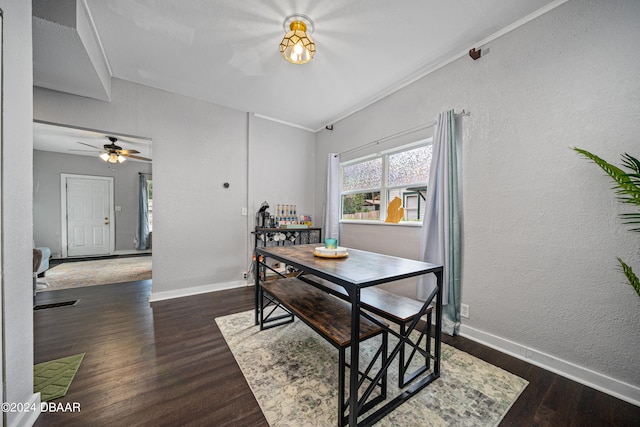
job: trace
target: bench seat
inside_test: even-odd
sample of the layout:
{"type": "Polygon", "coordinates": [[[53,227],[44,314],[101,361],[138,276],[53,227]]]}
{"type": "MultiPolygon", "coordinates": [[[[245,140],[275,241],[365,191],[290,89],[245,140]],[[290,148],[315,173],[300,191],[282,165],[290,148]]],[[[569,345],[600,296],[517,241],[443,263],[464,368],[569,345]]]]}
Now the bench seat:
{"type": "MultiPolygon", "coordinates": [[[[262,288],[275,298],[295,315],[337,347],[343,348],[349,346],[351,341],[351,307],[349,303],[332,296],[327,293],[296,278],[285,278],[261,283],[262,288]]],[[[361,316],[360,321],[360,342],[382,332],[384,328],[361,316]]]]}
{"type": "MultiPolygon", "coordinates": [[[[283,279],[260,281],[260,330],[265,329],[265,323],[278,322],[283,316],[276,316],[274,320],[269,320],[269,314],[265,320],[265,297],[268,305],[272,303],[280,305],[297,317],[338,349],[339,357],[338,366],[338,426],[345,426],[348,422],[348,412],[349,406],[345,396],[345,368],[350,366],[346,358],[346,350],[351,344],[351,333],[352,311],[349,303],[297,278],[281,278],[283,279]]],[[[366,379],[372,382],[370,387],[375,387],[379,389],[379,393],[364,404],[362,409],[365,413],[386,399],[387,387],[387,375],[383,368],[387,363],[388,339],[387,325],[380,319],[378,324],[363,316],[359,316],[359,342],[381,334],[381,342],[376,353],[372,358],[364,371],[359,370],[362,381],[366,379]],[[379,362],[380,370],[376,379],[372,378],[371,370],[375,365],[379,362]]],[[[278,326],[291,321],[281,322],[273,326],[278,326]]]]}
{"type": "MultiPolygon", "coordinates": [[[[416,300],[392,293],[377,287],[368,287],[360,289],[360,303],[362,308],[400,326],[399,338],[407,336],[406,344],[411,350],[407,357],[405,344],[400,347],[398,360],[399,370],[398,387],[403,388],[430,368],[429,356],[431,345],[431,331],[432,307],[427,307],[422,315],[426,315],[426,324],[419,328],[415,327],[420,333],[419,339],[413,344],[407,337],[412,332],[411,325],[421,311],[424,304],[416,300]],[[409,367],[423,339],[424,339],[424,364],[410,372],[409,367]]],[[[305,274],[298,277],[302,280],[318,288],[342,298],[348,298],[348,294],[344,287],[332,282],[310,274],[305,274]]]]}
{"type": "MultiPolygon", "coordinates": [[[[360,301],[363,308],[397,324],[405,324],[414,319],[421,309],[423,304],[416,300],[392,293],[377,287],[368,287],[361,289],[360,301]]],[[[326,290],[330,293],[348,296],[347,292],[342,286],[313,275],[304,275],[299,278],[306,282],[314,284],[326,290]]],[[[432,309],[430,306],[424,313],[426,315],[431,313],[432,309]]]]}

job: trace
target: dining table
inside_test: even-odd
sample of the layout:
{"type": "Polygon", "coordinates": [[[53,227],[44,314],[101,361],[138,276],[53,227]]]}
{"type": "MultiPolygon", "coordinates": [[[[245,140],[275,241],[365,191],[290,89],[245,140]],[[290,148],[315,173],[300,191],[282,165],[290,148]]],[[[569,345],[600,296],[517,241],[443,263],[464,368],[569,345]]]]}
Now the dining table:
{"type": "MultiPolygon", "coordinates": [[[[311,274],[343,287],[346,292],[344,298],[351,306],[351,350],[349,358],[348,401],[348,426],[370,425],[378,421],[422,390],[440,376],[441,362],[442,295],[443,279],[443,266],[436,264],[368,251],[348,248],[346,256],[336,257],[326,257],[318,256],[315,250],[318,244],[307,244],[271,247],[261,247],[255,249],[256,322],[259,308],[258,300],[260,281],[265,279],[268,274],[283,274],[281,267],[279,273],[273,268],[274,262],[286,266],[285,273],[298,275],[311,274]],[[366,406],[359,399],[360,395],[368,396],[368,392],[361,389],[362,385],[359,379],[360,349],[360,319],[364,314],[361,304],[361,291],[368,287],[390,284],[406,279],[429,274],[435,275],[435,285],[422,307],[423,314],[429,305],[435,304],[435,330],[433,334],[433,345],[430,356],[433,360],[433,368],[420,378],[403,388],[397,396],[391,396],[381,405],[365,414],[360,411],[366,406]]],[[[389,356],[381,371],[385,375],[392,366],[392,362],[406,343],[410,343],[409,334],[420,319],[416,317],[415,322],[407,330],[407,336],[398,340],[397,346],[389,350],[389,356]]],[[[385,286],[388,291],[393,287],[385,286]]]]}

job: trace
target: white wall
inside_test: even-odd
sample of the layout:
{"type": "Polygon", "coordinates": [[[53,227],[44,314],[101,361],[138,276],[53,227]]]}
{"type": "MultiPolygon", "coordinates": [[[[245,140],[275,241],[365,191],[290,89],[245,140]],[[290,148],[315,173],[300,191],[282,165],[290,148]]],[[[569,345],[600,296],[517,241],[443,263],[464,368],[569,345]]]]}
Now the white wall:
{"type": "Polygon", "coordinates": [[[34,88],[34,115],[36,119],[50,122],[144,136],[153,139],[154,216],[153,259],[154,266],[152,300],[162,299],[244,285],[242,274],[247,271],[252,250],[250,232],[254,225],[254,214],[262,201],[267,200],[271,203],[297,203],[301,210],[314,211],[312,191],[314,187],[314,134],[254,117],[249,114],[136,84],[114,79],[112,83],[112,102],[108,103],[38,88],[34,88]],[[247,216],[242,216],[242,207],[247,208],[247,216]],[[222,187],[225,182],[229,183],[229,189],[222,187]]]}
{"type": "MultiPolygon", "coordinates": [[[[39,395],[33,394],[33,329],[32,306],[32,133],[32,65],[31,2],[25,1],[0,0],[3,17],[2,70],[2,155],[1,223],[0,238],[2,242],[1,264],[2,272],[2,358],[2,375],[3,379],[2,402],[35,403],[39,409],[39,395]]],[[[9,426],[31,425],[38,413],[16,412],[3,413],[3,424],[9,426]]]]}
{"type": "Polygon", "coordinates": [[[38,88],[34,88],[34,118],[45,121],[95,129],[108,129],[113,132],[146,136],[153,140],[154,212],[153,261],[154,265],[152,299],[158,299],[237,285],[245,268],[247,230],[245,217],[241,216],[241,207],[246,206],[247,166],[247,117],[244,113],[144,86],[114,79],[112,83],[112,102],[104,102],[38,88]],[[230,188],[224,189],[223,182],[229,182],[230,188]]]}
{"type": "MultiPolygon", "coordinates": [[[[639,158],[640,110],[640,58],[635,54],[640,36],[640,2],[634,0],[606,2],[574,0],[489,43],[490,53],[476,62],[464,56],[390,96],[334,125],[334,130],[319,132],[317,151],[316,206],[321,206],[327,152],[338,152],[435,119],[439,112],[450,109],[471,111],[471,116],[463,118],[463,241],[462,302],[470,305],[470,318],[463,321],[462,333],[640,405],[640,300],[616,266],[616,255],[629,260],[639,272],[638,234],[629,233],[617,216],[626,209],[617,202],[608,179],[597,167],[581,158],[569,148],[579,146],[617,163],[625,151],[639,158]]],[[[418,253],[419,229],[401,230],[396,226],[342,226],[341,241],[398,254],[418,253]]]]}
{"type": "Polygon", "coordinates": [[[251,178],[250,187],[252,191],[250,213],[254,214],[260,207],[262,202],[266,200],[270,206],[269,212],[275,215],[277,204],[296,204],[298,213],[303,214],[313,215],[314,209],[315,147],[315,135],[310,132],[257,117],[252,117],[250,132],[250,174],[251,178]]]}
{"type": "MultiPolygon", "coordinates": [[[[277,204],[296,204],[298,214],[313,215],[315,208],[314,202],[315,174],[315,134],[304,130],[250,115],[249,130],[249,184],[248,188],[249,212],[248,224],[251,231],[255,226],[255,214],[265,200],[269,205],[268,213],[276,215],[277,204]]],[[[247,263],[248,267],[251,257],[255,238],[251,234],[248,244],[247,263]]],[[[321,226],[317,221],[314,226],[321,226]]]]}
{"type": "Polygon", "coordinates": [[[114,198],[115,206],[120,206],[121,210],[115,212],[115,251],[132,251],[136,249],[135,239],[137,235],[138,207],[138,173],[152,173],[151,163],[147,162],[127,161],[123,163],[114,165],[105,162],[97,156],[89,156],[66,154],[34,150],[33,159],[34,168],[33,191],[33,217],[34,229],[33,234],[36,246],[42,246],[49,247],[54,255],[59,257],[62,252],[61,219],[61,188],[60,177],[61,173],[109,177],[114,177],[114,198]]]}

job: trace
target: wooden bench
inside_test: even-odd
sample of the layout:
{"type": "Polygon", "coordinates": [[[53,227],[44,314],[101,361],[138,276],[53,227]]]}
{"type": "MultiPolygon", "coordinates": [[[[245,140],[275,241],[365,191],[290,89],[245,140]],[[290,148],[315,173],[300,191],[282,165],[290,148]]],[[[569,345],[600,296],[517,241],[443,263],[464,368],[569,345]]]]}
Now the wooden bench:
{"type": "MultiPolygon", "coordinates": [[[[346,360],[345,351],[351,344],[351,305],[345,301],[296,278],[285,278],[281,279],[260,282],[261,292],[267,293],[260,296],[260,330],[270,327],[265,325],[270,320],[264,317],[265,310],[264,299],[280,304],[339,350],[339,408],[339,425],[344,425],[349,421],[346,415],[347,407],[345,400],[345,367],[349,366],[346,360]]],[[[386,328],[360,315],[360,342],[381,334],[383,339],[381,345],[364,373],[359,373],[371,380],[368,373],[376,360],[380,359],[383,367],[387,362],[387,343],[388,337],[386,328]]],[[[379,379],[380,395],[368,402],[364,409],[371,408],[386,398],[386,391],[387,383],[386,374],[379,379]]],[[[280,320],[283,316],[276,316],[273,320],[280,320]]],[[[277,326],[291,321],[277,323],[277,326]]],[[[380,319],[381,324],[387,326],[380,319]]]]}
{"type": "MultiPolygon", "coordinates": [[[[398,325],[400,329],[399,334],[403,336],[412,331],[407,329],[420,313],[424,304],[416,300],[392,293],[377,287],[367,287],[361,289],[360,301],[362,308],[398,325]]],[[[407,359],[404,344],[399,351],[399,379],[398,384],[401,389],[424,372],[428,370],[430,365],[430,357],[424,356],[425,363],[411,373],[407,372],[421,342],[426,337],[423,350],[430,355],[431,339],[431,332],[432,308],[428,307],[421,316],[426,316],[426,324],[419,329],[420,335],[407,359]]],[[[310,274],[298,276],[302,280],[330,293],[342,298],[348,298],[348,293],[342,286],[310,274]]]]}

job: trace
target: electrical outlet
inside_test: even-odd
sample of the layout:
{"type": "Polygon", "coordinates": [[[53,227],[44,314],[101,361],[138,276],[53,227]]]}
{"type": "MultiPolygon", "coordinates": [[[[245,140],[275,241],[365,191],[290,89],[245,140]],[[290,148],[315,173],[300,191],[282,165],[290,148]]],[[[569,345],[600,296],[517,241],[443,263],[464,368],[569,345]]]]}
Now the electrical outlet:
{"type": "Polygon", "coordinates": [[[248,279],[248,275],[247,272],[243,272],[243,279],[246,280],[248,279]]]}
{"type": "Polygon", "coordinates": [[[469,319],[469,305],[467,304],[461,304],[461,309],[460,313],[461,317],[469,319]]]}

